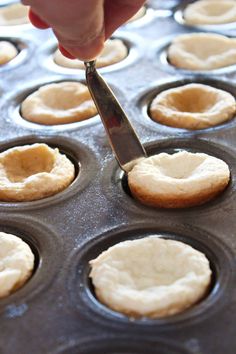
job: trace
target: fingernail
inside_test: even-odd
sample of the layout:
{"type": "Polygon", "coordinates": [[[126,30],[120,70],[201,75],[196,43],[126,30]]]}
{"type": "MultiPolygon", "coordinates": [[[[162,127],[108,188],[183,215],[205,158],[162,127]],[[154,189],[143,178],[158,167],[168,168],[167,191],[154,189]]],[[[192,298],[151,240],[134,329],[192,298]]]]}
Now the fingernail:
{"type": "Polygon", "coordinates": [[[42,29],[46,29],[50,27],[51,26],[49,26],[42,20],[41,19],[38,15],[33,12],[32,9],[30,9],[28,15],[29,19],[33,25],[37,28],[42,29]]]}

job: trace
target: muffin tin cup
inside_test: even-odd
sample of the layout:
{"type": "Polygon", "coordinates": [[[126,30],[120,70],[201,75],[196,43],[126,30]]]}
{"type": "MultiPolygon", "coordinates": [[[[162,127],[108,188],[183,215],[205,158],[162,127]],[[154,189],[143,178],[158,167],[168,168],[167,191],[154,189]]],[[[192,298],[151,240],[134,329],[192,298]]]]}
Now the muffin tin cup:
{"type": "Polygon", "coordinates": [[[169,79],[160,80],[155,83],[153,83],[144,91],[138,94],[135,100],[135,106],[136,110],[135,112],[134,119],[145,127],[157,132],[158,134],[169,135],[183,136],[188,135],[193,136],[198,134],[207,135],[212,132],[213,133],[219,130],[229,130],[235,127],[235,117],[220,124],[206,128],[190,130],[192,129],[179,128],[166,125],[152,119],[150,112],[150,106],[154,98],[160,93],[169,89],[180,87],[187,84],[196,83],[210,86],[217,89],[223,90],[231,94],[236,98],[236,88],[235,84],[225,79],[220,79],[212,77],[204,77],[196,75],[197,76],[185,77],[177,77],[169,79]]]}
{"type": "Polygon", "coordinates": [[[224,296],[232,291],[233,277],[232,271],[234,262],[233,255],[222,240],[215,235],[210,234],[204,230],[196,228],[191,225],[175,223],[172,220],[163,222],[161,219],[155,222],[151,219],[144,219],[143,222],[138,222],[125,226],[121,226],[97,236],[94,240],[86,244],[78,251],[73,254],[68,267],[67,273],[71,274],[69,284],[68,290],[71,295],[71,304],[73,308],[80,312],[84,309],[84,314],[90,318],[95,322],[101,323],[122,328],[126,327],[130,330],[139,328],[153,332],[177,330],[180,329],[188,331],[188,328],[197,323],[207,321],[219,311],[223,311],[225,305],[224,296]],[[96,297],[92,283],[89,277],[90,270],[89,261],[96,258],[99,254],[106,250],[110,247],[120,242],[132,239],[137,239],[153,235],[157,235],[162,238],[177,240],[190,245],[196,249],[204,253],[208,259],[213,273],[211,286],[208,294],[197,304],[179,314],[158,319],[150,319],[146,317],[138,319],[131,318],[118,312],[112,310],[108,307],[100,302],[96,297]]]}
{"type": "MultiPolygon", "coordinates": [[[[116,63],[103,67],[99,68],[99,70],[102,74],[114,72],[123,69],[132,65],[141,58],[142,53],[141,49],[142,45],[142,39],[137,35],[126,33],[121,30],[118,30],[113,34],[112,38],[116,39],[120,39],[126,46],[128,50],[128,55],[122,60],[116,63]]],[[[61,66],[54,62],[53,56],[57,48],[57,43],[54,38],[39,49],[38,53],[37,53],[39,65],[42,65],[44,69],[53,72],[61,74],[70,75],[81,75],[84,79],[85,73],[85,69],[79,69],[69,68],[61,66]]]]}
{"type": "Polygon", "coordinates": [[[0,36],[0,41],[5,41],[9,42],[15,46],[18,52],[18,54],[11,60],[7,63],[0,66],[0,73],[4,73],[6,71],[11,71],[14,69],[18,69],[18,67],[26,63],[29,59],[33,52],[35,47],[33,42],[28,38],[26,36],[23,40],[19,37],[15,36],[0,36]]]}
{"type": "Polygon", "coordinates": [[[193,207],[176,209],[156,208],[147,206],[136,200],[131,194],[128,184],[127,177],[123,171],[119,167],[116,161],[112,160],[106,167],[103,172],[103,192],[111,201],[115,199],[116,208],[123,209],[129,212],[141,215],[165,215],[169,214],[173,217],[180,215],[202,214],[209,215],[214,214],[221,210],[224,207],[234,202],[234,198],[236,171],[236,163],[233,151],[224,146],[219,146],[219,144],[210,143],[204,140],[195,140],[191,137],[185,138],[174,137],[162,139],[144,145],[148,155],[149,156],[164,152],[172,154],[179,151],[186,150],[192,152],[196,152],[205,153],[223,160],[228,164],[231,174],[231,179],[229,184],[223,192],[213,199],[201,205],[193,207]]]}
{"type": "Polygon", "coordinates": [[[59,136],[43,136],[31,135],[8,141],[4,143],[0,144],[0,152],[2,152],[13,147],[26,145],[30,145],[36,143],[44,143],[53,148],[58,148],[60,152],[66,155],[74,165],[75,169],[75,179],[66,189],[56,194],[49,197],[33,201],[19,202],[6,202],[0,201],[0,210],[4,211],[8,208],[8,211],[17,210],[30,210],[42,208],[46,208],[70,198],[83,191],[91,182],[97,167],[97,161],[92,151],[91,151],[86,147],[78,142],[70,139],[59,136]]]}
{"type": "Polygon", "coordinates": [[[8,318],[13,318],[19,316],[19,312],[22,311],[21,315],[23,315],[35,298],[41,295],[56,279],[56,275],[60,267],[62,251],[62,241],[56,233],[42,223],[34,218],[27,216],[21,216],[12,214],[14,215],[0,215],[0,232],[5,232],[19,237],[29,245],[35,257],[35,264],[33,273],[29,280],[20,288],[7,297],[0,299],[0,314],[8,318]]]}
{"type": "Polygon", "coordinates": [[[78,354],[78,352],[81,354],[102,354],[106,353],[127,354],[138,354],[142,353],[146,351],[151,354],[191,354],[191,352],[186,349],[182,346],[176,345],[169,342],[167,343],[161,339],[156,338],[155,340],[146,337],[137,339],[136,337],[122,335],[114,337],[108,336],[101,336],[94,339],[92,344],[90,338],[81,342],[75,342],[69,346],[63,348],[63,346],[56,351],[55,354],[78,354]]]}
{"type": "MultiPolygon", "coordinates": [[[[6,96],[1,107],[2,112],[4,112],[4,117],[7,122],[15,123],[17,125],[34,132],[40,131],[46,134],[54,132],[59,132],[72,131],[89,127],[91,129],[95,125],[101,125],[101,120],[98,114],[84,120],[70,123],[47,125],[34,122],[25,119],[21,113],[21,105],[24,100],[31,94],[38,90],[39,88],[49,84],[65,82],[78,82],[86,85],[86,81],[84,79],[78,79],[75,75],[74,77],[56,76],[52,76],[50,80],[41,80],[38,82],[33,82],[33,83],[15,91],[9,95],[6,96]]],[[[121,91],[117,87],[112,84],[109,84],[117,97],[121,97],[122,95],[121,91]]]]}

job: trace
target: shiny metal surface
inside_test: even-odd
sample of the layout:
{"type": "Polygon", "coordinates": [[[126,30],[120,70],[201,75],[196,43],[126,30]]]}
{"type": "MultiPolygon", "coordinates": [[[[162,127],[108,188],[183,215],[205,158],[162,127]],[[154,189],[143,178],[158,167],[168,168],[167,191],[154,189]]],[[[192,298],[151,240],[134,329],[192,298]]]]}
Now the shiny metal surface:
{"type": "Polygon", "coordinates": [[[125,172],[129,172],[137,161],[141,158],[145,158],[146,154],[145,150],[140,141],[127,116],[120,105],[111,89],[97,71],[95,65],[96,61],[85,62],[86,70],[86,78],[88,87],[104,125],[113,151],[120,166],[125,172]]]}

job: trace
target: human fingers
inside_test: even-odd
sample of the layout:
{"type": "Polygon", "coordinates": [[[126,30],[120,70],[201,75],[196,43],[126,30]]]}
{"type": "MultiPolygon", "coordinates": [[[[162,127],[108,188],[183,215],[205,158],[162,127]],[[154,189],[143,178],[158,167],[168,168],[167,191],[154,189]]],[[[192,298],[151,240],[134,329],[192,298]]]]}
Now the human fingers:
{"type": "Polygon", "coordinates": [[[113,32],[119,27],[130,19],[141,7],[145,2],[144,0],[105,0],[104,5],[104,15],[105,31],[105,35],[106,39],[110,37],[113,32]]]}
{"type": "Polygon", "coordinates": [[[31,6],[32,22],[39,26],[51,26],[60,44],[61,48],[65,48],[65,53],[68,52],[71,56],[76,57],[82,60],[90,60],[97,56],[103,48],[104,40],[104,23],[103,0],[52,0],[48,1],[38,0],[23,0],[22,2],[26,5],[31,6]]]}
{"type": "Polygon", "coordinates": [[[30,9],[28,15],[31,22],[34,26],[40,29],[46,29],[50,27],[46,22],[45,22],[37,15],[31,10],[33,9],[30,9]]]}

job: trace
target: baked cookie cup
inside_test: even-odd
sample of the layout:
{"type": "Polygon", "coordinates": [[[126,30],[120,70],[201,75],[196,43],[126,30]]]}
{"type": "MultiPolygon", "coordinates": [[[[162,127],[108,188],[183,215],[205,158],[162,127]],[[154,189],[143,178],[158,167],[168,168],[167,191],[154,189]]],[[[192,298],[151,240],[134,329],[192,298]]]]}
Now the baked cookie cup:
{"type": "Polygon", "coordinates": [[[236,22],[236,4],[234,0],[223,0],[225,1],[219,0],[200,0],[188,5],[183,12],[184,19],[186,24],[191,25],[214,25],[227,24],[231,23],[236,22]]]}
{"type": "Polygon", "coordinates": [[[79,82],[71,81],[63,81],[65,82],[53,83],[41,87],[26,98],[21,105],[21,116],[26,120],[36,123],[46,125],[55,125],[72,123],[82,121],[94,117],[97,113],[97,111],[88,89],[87,86],[79,82]]]}
{"type": "Polygon", "coordinates": [[[202,153],[193,153],[186,151],[182,151],[172,154],[162,153],[140,160],[128,174],[128,183],[132,196],[143,204],[154,207],[167,208],[182,208],[191,207],[203,204],[220,194],[228,185],[230,178],[230,171],[228,166],[224,161],[209,155],[202,153]]]}
{"type": "Polygon", "coordinates": [[[0,153],[0,201],[15,202],[32,201],[48,197],[56,194],[68,187],[75,178],[75,168],[72,162],[64,155],[60,153],[58,149],[54,149],[42,143],[38,144],[37,144],[14,147],[0,153]]]}
{"type": "Polygon", "coordinates": [[[227,92],[204,84],[192,83],[180,87],[168,89],[158,94],[153,100],[150,105],[149,114],[152,119],[162,124],[174,127],[193,130],[209,128],[220,124],[233,118],[236,111],[236,104],[234,96],[227,92]]]}
{"type": "Polygon", "coordinates": [[[7,41],[0,41],[0,65],[3,65],[9,62],[13,59],[18,55],[18,51],[16,47],[11,42],[7,41]]]}
{"type": "Polygon", "coordinates": [[[2,232],[0,232],[0,298],[6,297],[20,288],[24,285],[31,276],[34,268],[34,255],[31,250],[27,243],[26,243],[20,238],[14,235],[2,232]]]}
{"type": "Polygon", "coordinates": [[[90,262],[91,270],[90,274],[97,298],[104,304],[113,310],[124,314],[131,317],[138,317],[160,318],[176,314],[182,312],[201,300],[208,292],[211,282],[211,270],[207,259],[204,254],[198,251],[190,246],[179,241],[164,239],[157,236],[151,236],[140,239],[125,241],[118,243],[102,253],[95,259],[90,262]]]}
{"type": "Polygon", "coordinates": [[[183,69],[194,71],[208,71],[228,67],[236,64],[236,38],[230,38],[223,35],[212,33],[191,33],[177,36],[172,42],[168,49],[168,61],[174,66],[183,69]]]}

